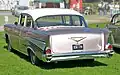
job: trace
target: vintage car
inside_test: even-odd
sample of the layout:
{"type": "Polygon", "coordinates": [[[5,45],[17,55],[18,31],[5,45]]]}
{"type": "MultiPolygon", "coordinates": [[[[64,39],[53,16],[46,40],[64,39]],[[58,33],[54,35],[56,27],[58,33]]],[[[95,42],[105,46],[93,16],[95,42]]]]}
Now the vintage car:
{"type": "Polygon", "coordinates": [[[112,17],[112,18],[110,22],[107,26],[107,28],[111,31],[112,31],[113,44],[112,42],[112,44],[114,48],[120,48],[120,13],[116,14],[112,17]]]}
{"type": "Polygon", "coordinates": [[[5,32],[6,42],[8,45],[8,50],[10,51],[13,49],[17,50],[29,56],[30,60],[32,64],[37,64],[38,62],[38,60],[42,60],[44,62],[53,62],[62,61],[75,60],[84,59],[93,60],[94,58],[105,57],[110,57],[114,54],[111,43],[108,41],[111,33],[108,29],[92,28],[88,28],[88,26],[83,16],[83,15],[76,11],[70,9],[50,8],[43,8],[41,9],[27,10],[23,11],[19,17],[19,21],[14,23],[15,24],[5,24],[4,27],[5,32]]]}

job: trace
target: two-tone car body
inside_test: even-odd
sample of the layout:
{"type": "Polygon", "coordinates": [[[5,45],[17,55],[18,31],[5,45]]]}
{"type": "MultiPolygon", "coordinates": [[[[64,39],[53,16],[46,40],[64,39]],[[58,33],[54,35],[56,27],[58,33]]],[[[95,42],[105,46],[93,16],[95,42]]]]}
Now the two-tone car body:
{"type": "Polygon", "coordinates": [[[111,43],[107,40],[111,39],[109,38],[111,31],[110,33],[108,29],[92,28],[88,28],[88,26],[83,16],[83,15],[76,11],[70,9],[50,8],[42,8],[44,9],[39,9],[29,10],[23,11],[19,17],[19,19],[18,23],[12,24],[8,24],[4,25],[5,35],[6,39],[6,43],[8,43],[8,50],[11,50],[12,48],[21,52],[29,56],[32,64],[36,64],[38,59],[43,61],[46,62],[66,61],[69,60],[89,59],[93,59],[99,57],[108,57],[112,56],[113,52],[111,43]]]}

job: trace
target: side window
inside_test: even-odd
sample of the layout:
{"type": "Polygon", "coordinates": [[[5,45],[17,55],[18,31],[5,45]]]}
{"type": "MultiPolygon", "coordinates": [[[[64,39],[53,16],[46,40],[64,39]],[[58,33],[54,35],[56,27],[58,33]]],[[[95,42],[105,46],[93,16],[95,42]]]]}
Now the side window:
{"type": "Polygon", "coordinates": [[[19,25],[24,26],[25,26],[25,15],[20,15],[19,20],[19,25]]]}
{"type": "Polygon", "coordinates": [[[33,22],[32,17],[31,16],[27,16],[26,23],[26,27],[32,28],[33,22]]]}

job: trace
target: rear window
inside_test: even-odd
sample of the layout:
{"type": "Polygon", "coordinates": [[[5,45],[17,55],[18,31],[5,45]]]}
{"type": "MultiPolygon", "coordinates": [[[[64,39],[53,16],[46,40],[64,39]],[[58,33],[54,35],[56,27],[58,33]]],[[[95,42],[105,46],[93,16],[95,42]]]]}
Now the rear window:
{"type": "Polygon", "coordinates": [[[36,22],[38,27],[51,26],[62,26],[60,25],[65,26],[79,26],[83,27],[87,26],[85,21],[83,17],[82,16],[72,15],[54,15],[50,16],[45,16],[37,19],[36,22]]]}

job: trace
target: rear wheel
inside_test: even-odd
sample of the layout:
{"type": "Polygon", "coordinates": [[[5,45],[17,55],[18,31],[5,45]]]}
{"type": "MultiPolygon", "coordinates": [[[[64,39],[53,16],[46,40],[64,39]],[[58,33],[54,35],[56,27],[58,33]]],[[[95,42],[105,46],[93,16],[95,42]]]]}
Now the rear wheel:
{"type": "Polygon", "coordinates": [[[94,62],[96,60],[94,59],[86,59],[84,60],[90,63],[94,62]]]}
{"type": "Polygon", "coordinates": [[[36,56],[31,50],[29,53],[29,56],[31,64],[36,65],[38,65],[38,62],[39,60],[36,56]]]}

